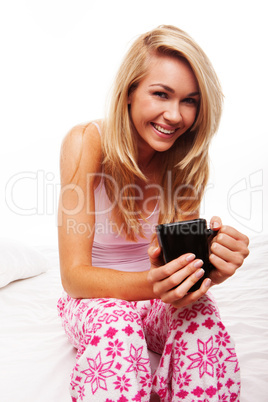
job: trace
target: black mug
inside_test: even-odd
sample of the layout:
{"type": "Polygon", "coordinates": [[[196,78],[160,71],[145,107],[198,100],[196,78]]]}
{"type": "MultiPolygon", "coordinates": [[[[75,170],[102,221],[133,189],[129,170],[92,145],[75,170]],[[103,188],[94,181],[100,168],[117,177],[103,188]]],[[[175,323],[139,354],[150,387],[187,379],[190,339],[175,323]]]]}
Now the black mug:
{"type": "Polygon", "coordinates": [[[199,280],[190,288],[189,292],[197,290],[205,278],[208,277],[213,267],[209,260],[209,253],[211,240],[217,233],[217,232],[207,228],[207,223],[205,219],[193,219],[195,220],[182,221],[173,223],[161,224],[156,227],[157,236],[159,244],[162,249],[164,261],[167,263],[186,253],[192,253],[196,255],[196,258],[201,259],[204,263],[202,267],[205,272],[203,277],[199,280]]]}

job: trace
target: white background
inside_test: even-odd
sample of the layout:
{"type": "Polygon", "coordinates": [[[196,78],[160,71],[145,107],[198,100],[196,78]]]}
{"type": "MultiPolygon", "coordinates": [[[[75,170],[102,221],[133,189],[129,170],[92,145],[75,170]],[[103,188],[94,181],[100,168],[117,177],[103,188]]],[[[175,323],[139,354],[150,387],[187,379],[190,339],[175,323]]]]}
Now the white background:
{"type": "Polygon", "coordinates": [[[215,214],[221,216],[226,224],[230,224],[251,236],[268,232],[267,199],[267,136],[268,93],[267,76],[268,67],[267,48],[268,29],[265,1],[167,0],[112,0],[45,0],[9,0],[1,3],[0,14],[1,61],[0,66],[0,131],[1,135],[0,158],[1,163],[0,176],[1,237],[10,237],[35,245],[57,243],[56,217],[59,188],[59,154],[61,141],[70,128],[77,124],[102,117],[106,99],[116,71],[127,48],[136,36],[161,24],[173,24],[187,31],[201,46],[210,58],[221,81],[225,98],[225,107],[220,129],[212,144],[211,153],[212,171],[201,213],[208,219],[215,214]]]}

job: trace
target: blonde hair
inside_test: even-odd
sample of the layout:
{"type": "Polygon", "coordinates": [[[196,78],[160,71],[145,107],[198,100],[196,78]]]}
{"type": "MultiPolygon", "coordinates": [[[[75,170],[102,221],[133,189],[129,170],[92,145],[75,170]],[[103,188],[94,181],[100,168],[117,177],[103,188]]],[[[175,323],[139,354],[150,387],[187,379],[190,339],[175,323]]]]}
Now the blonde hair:
{"type": "Polygon", "coordinates": [[[122,225],[128,240],[135,240],[137,235],[142,235],[142,230],[139,219],[143,217],[136,213],[135,189],[133,185],[137,178],[148,181],[137,164],[138,156],[128,106],[128,98],[130,93],[135,90],[147,73],[151,54],[160,54],[182,58],[188,61],[197,80],[200,94],[200,103],[196,119],[192,127],[178,139],[168,151],[163,152],[161,168],[162,172],[161,185],[163,189],[163,196],[160,203],[159,223],[172,222],[193,214],[198,211],[208,178],[209,170],[208,148],[212,137],[217,130],[221,116],[223,95],[217,76],[208,58],[203,51],[187,33],[173,26],[161,26],[138,37],[127,53],[123,61],[116,77],[110,103],[110,109],[104,125],[103,142],[103,150],[104,154],[103,169],[106,177],[111,176],[115,181],[119,189],[124,189],[121,200],[111,180],[105,179],[106,190],[109,198],[112,202],[116,202],[113,218],[122,225]],[[168,186],[172,180],[172,195],[180,188],[182,189],[182,201],[179,207],[168,199],[168,186]]]}

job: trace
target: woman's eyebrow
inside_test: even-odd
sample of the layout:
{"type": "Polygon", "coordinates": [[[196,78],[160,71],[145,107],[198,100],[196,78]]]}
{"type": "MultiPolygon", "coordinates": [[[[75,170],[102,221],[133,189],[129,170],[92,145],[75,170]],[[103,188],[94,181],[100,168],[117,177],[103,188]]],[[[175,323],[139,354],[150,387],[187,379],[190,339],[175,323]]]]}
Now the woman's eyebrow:
{"type": "MultiPolygon", "coordinates": [[[[161,83],[157,83],[155,84],[151,84],[150,87],[159,86],[166,90],[167,91],[174,94],[175,93],[174,89],[173,89],[168,86],[161,83]]],[[[200,94],[200,92],[198,91],[190,93],[186,96],[199,96],[200,94]]]]}
{"type": "Polygon", "coordinates": [[[198,91],[190,93],[189,92],[188,96],[199,96],[200,94],[200,92],[198,91]]]}
{"type": "Polygon", "coordinates": [[[156,86],[160,86],[167,91],[171,93],[175,93],[174,89],[171,88],[165,85],[160,83],[158,83],[150,85],[150,87],[156,86]]]}

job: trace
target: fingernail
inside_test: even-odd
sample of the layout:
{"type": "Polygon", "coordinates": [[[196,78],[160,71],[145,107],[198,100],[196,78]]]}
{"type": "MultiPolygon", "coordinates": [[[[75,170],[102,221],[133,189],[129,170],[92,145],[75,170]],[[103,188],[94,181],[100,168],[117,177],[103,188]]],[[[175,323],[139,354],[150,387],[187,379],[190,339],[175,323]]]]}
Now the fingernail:
{"type": "Polygon", "coordinates": [[[201,278],[203,276],[205,271],[203,270],[205,269],[200,269],[196,271],[195,274],[196,278],[201,278]]]}
{"type": "Polygon", "coordinates": [[[205,281],[205,285],[208,289],[211,285],[211,279],[207,278],[205,281]]]}
{"type": "Polygon", "coordinates": [[[212,228],[217,230],[218,229],[220,228],[220,224],[218,222],[214,222],[212,225],[212,228]]]}
{"type": "Polygon", "coordinates": [[[202,260],[198,260],[194,263],[194,267],[196,268],[200,268],[203,264],[203,261],[202,260]]]}
{"type": "Polygon", "coordinates": [[[193,254],[191,254],[186,257],[186,261],[191,262],[189,261],[193,261],[195,259],[195,255],[193,254]]]}

